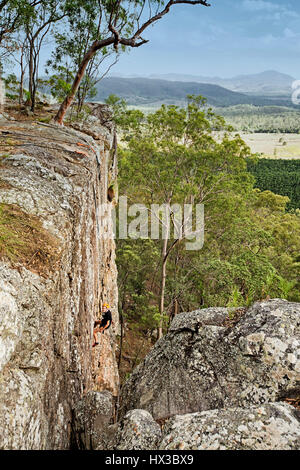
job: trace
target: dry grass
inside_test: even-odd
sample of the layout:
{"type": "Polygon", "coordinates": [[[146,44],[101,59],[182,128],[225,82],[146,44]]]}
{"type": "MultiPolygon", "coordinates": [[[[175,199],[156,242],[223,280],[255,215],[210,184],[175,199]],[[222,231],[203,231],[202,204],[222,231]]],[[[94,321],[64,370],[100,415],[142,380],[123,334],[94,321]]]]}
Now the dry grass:
{"type": "Polygon", "coordinates": [[[36,109],[34,114],[28,112],[29,107],[24,106],[14,102],[10,100],[7,100],[5,106],[5,112],[18,121],[37,121],[46,122],[50,121],[51,117],[53,117],[53,109],[50,107],[52,106],[37,104],[36,109]]]}
{"type": "Polygon", "coordinates": [[[223,323],[223,326],[227,328],[233,328],[240,320],[245,313],[246,313],[247,309],[246,307],[241,307],[239,308],[233,309],[231,310],[229,315],[228,318],[225,319],[223,323]]]}
{"type": "Polygon", "coordinates": [[[0,259],[10,261],[14,267],[23,266],[32,271],[46,278],[50,271],[56,270],[59,260],[59,248],[58,241],[44,229],[40,220],[36,217],[23,212],[20,208],[14,205],[0,204],[0,259]]]}
{"type": "Polygon", "coordinates": [[[251,149],[252,153],[258,153],[262,154],[263,158],[267,158],[292,159],[300,159],[300,135],[298,134],[256,133],[248,134],[240,133],[241,137],[247,144],[251,149]]]}

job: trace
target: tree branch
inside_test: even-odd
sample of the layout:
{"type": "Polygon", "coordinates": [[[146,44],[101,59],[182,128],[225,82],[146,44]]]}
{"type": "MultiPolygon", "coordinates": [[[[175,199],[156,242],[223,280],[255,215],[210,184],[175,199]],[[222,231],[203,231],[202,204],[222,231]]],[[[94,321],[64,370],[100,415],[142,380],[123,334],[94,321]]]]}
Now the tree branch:
{"type": "Polygon", "coordinates": [[[164,9],[152,17],[141,26],[136,32],[132,38],[133,42],[134,41],[139,38],[146,28],[150,27],[149,26],[157,21],[167,14],[172,6],[176,4],[186,4],[195,5],[200,4],[209,8],[210,4],[208,4],[206,0],[191,1],[187,0],[170,0],[164,9]]]}
{"type": "Polygon", "coordinates": [[[160,19],[167,14],[172,6],[178,4],[202,5],[208,7],[209,5],[206,0],[191,1],[185,0],[170,0],[163,10],[153,16],[140,27],[137,25],[137,29],[133,36],[130,38],[121,37],[120,29],[116,27],[121,2],[120,0],[116,0],[114,6],[111,10],[108,21],[108,29],[113,35],[105,39],[93,41],[94,42],[86,53],[80,65],[73,83],[72,88],[69,94],[65,99],[54,119],[58,124],[62,124],[64,117],[72,102],[80,85],[82,79],[88,64],[99,49],[111,45],[113,45],[116,51],[119,44],[131,47],[139,47],[148,42],[148,40],[142,38],[141,36],[145,29],[160,19]]]}

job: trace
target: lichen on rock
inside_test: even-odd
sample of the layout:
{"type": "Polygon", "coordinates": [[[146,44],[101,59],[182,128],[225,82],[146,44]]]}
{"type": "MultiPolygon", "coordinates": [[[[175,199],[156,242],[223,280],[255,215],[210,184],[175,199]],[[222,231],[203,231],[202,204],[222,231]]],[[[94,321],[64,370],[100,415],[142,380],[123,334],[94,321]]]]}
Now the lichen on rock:
{"type": "Polygon", "coordinates": [[[257,303],[246,311],[237,323],[232,327],[226,327],[224,321],[228,315],[225,309],[205,309],[189,313],[183,313],[175,317],[168,333],[158,342],[145,359],[134,371],[123,388],[122,399],[121,416],[131,409],[140,408],[147,410],[157,419],[163,419],[174,415],[230,407],[241,407],[277,401],[288,397],[299,396],[300,388],[300,364],[299,359],[300,331],[300,304],[275,299],[271,301],[257,303]]]}
{"type": "Polygon", "coordinates": [[[161,430],[159,425],[154,420],[150,413],[144,410],[132,410],[127,413],[119,425],[118,431],[115,440],[115,450],[151,450],[156,449],[161,439],[161,430]]]}
{"type": "Polygon", "coordinates": [[[189,414],[172,418],[165,424],[159,449],[164,450],[295,450],[300,448],[300,422],[295,409],[286,403],[273,403],[247,408],[233,408],[207,411],[199,413],[189,414]]]}
{"type": "MultiPolygon", "coordinates": [[[[102,130],[98,120],[99,133],[103,135],[102,141],[96,142],[91,136],[73,129],[31,122],[2,121],[0,137],[0,234],[9,241],[2,246],[0,237],[0,405],[0,449],[69,449],[71,437],[72,411],[80,398],[87,392],[109,390],[116,396],[118,389],[118,373],[114,349],[115,335],[118,330],[116,267],[113,235],[104,241],[101,237],[100,205],[107,202],[107,186],[113,134],[106,128],[102,130]],[[104,300],[111,303],[115,325],[106,332],[97,348],[92,349],[93,325],[99,314],[99,307],[104,300]],[[109,370],[103,368],[103,357],[110,365],[109,370]]],[[[107,215],[110,219],[109,204],[107,215]]],[[[112,222],[107,229],[112,230],[112,222]]]]}

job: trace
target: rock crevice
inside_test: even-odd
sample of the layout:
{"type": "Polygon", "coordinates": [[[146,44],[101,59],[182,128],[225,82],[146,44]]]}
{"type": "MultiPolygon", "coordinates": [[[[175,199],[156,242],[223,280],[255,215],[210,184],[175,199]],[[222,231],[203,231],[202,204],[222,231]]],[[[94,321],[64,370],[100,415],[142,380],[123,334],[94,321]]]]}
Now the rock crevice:
{"type": "Polygon", "coordinates": [[[0,200],[0,223],[9,241],[1,247],[0,276],[0,421],[1,428],[0,449],[68,449],[70,445],[72,421],[72,411],[81,397],[90,391],[107,391],[116,396],[118,391],[118,372],[115,356],[115,335],[118,331],[117,298],[117,277],[113,235],[103,240],[102,233],[103,228],[112,235],[111,204],[107,204],[107,193],[111,160],[110,151],[115,135],[95,118],[92,123],[97,130],[97,140],[81,131],[39,123],[0,121],[0,200]],[[99,306],[104,301],[111,303],[114,325],[101,338],[100,346],[91,349],[93,325],[98,316],[99,306]],[[106,216],[106,227],[102,222],[106,216]]]}
{"type": "Polygon", "coordinates": [[[299,400],[300,394],[300,304],[275,299],[267,302],[258,302],[244,312],[237,322],[227,327],[229,313],[227,309],[206,309],[177,315],[165,337],[158,341],[143,362],[134,371],[122,389],[120,433],[123,437],[122,448],[139,448],[143,440],[143,432],[139,440],[132,428],[141,421],[140,410],[147,411],[152,419],[162,424],[162,436],[156,443],[156,448],[163,450],[217,450],[222,449],[243,450],[300,449],[300,412],[289,404],[293,398],[299,400]],[[136,422],[129,426],[134,417],[136,422]]]}

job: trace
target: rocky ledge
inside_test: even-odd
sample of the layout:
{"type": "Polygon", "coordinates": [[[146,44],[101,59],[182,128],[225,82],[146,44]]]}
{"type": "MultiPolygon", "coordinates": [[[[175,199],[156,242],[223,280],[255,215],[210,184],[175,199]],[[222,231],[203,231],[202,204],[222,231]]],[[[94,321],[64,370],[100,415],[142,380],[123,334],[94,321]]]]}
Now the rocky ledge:
{"type": "Polygon", "coordinates": [[[268,301],[256,303],[242,314],[237,321],[228,321],[230,312],[224,308],[210,308],[188,313],[182,313],[176,316],[166,336],[159,340],[143,362],[136,368],[123,388],[120,409],[121,420],[118,425],[111,426],[110,431],[114,431],[114,441],[110,440],[110,446],[116,449],[179,449],[270,450],[274,449],[287,450],[300,448],[300,411],[289,403],[296,403],[300,395],[300,304],[276,299],[268,301]]]}

